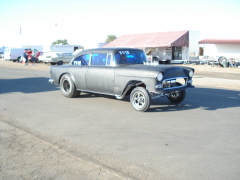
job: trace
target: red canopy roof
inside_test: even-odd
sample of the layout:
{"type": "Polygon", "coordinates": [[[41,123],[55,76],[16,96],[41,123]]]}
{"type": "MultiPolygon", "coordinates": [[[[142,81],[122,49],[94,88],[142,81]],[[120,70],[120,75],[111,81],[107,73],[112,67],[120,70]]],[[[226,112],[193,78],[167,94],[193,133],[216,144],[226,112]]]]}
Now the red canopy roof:
{"type": "Polygon", "coordinates": [[[240,44],[240,39],[204,39],[200,41],[199,40],[199,44],[240,44]]]}
{"type": "Polygon", "coordinates": [[[179,46],[188,46],[188,31],[174,31],[172,32],[164,32],[152,33],[138,34],[124,35],[111,42],[104,46],[105,47],[131,47],[135,48],[154,47],[160,47],[179,46]]]}

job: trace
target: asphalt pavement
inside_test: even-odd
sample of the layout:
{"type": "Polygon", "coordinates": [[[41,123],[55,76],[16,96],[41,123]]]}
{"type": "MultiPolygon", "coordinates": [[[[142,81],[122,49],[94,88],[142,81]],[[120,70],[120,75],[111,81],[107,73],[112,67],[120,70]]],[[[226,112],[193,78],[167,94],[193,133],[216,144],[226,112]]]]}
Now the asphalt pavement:
{"type": "Polygon", "coordinates": [[[193,78],[197,88],[187,90],[187,97],[183,102],[177,105],[173,105],[165,98],[154,100],[149,112],[143,113],[135,111],[131,106],[128,98],[121,100],[106,96],[81,93],[81,97],[68,99],[62,96],[58,86],[48,84],[49,72],[30,69],[19,69],[0,67],[0,142],[1,154],[0,179],[154,179],[180,179],[238,179],[240,175],[240,161],[239,146],[240,125],[239,121],[240,113],[240,90],[233,85],[239,80],[227,80],[228,84],[232,84],[232,89],[220,84],[226,84],[226,80],[213,78],[207,80],[207,82],[219,82],[217,87],[210,83],[203,85],[199,82],[207,79],[203,77],[193,78]]]}

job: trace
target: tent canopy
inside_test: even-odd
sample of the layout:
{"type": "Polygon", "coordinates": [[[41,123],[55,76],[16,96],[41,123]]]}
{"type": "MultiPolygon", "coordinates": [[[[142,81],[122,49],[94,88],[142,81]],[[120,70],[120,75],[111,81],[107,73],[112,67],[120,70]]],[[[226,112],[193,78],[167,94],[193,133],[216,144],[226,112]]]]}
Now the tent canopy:
{"type": "Polygon", "coordinates": [[[179,46],[177,47],[184,46],[188,46],[189,32],[190,31],[175,31],[171,32],[162,32],[154,33],[136,34],[124,35],[111,42],[104,46],[105,47],[130,47],[135,48],[154,47],[162,47],[179,46]]]}

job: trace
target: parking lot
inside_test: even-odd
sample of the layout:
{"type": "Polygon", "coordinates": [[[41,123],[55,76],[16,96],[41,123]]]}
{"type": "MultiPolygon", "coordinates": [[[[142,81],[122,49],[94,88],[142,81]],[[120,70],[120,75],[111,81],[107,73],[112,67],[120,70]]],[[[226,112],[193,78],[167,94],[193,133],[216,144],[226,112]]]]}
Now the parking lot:
{"type": "Polygon", "coordinates": [[[154,101],[150,111],[145,113],[140,113],[133,110],[127,98],[121,101],[110,97],[83,93],[79,98],[69,99],[62,97],[58,87],[47,84],[49,76],[49,65],[39,64],[25,66],[19,63],[0,61],[0,84],[0,118],[1,127],[0,132],[1,150],[0,179],[7,179],[238,179],[240,166],[239,159],[239,148],[240,86],[240,68],[224,68],[201,65],[187,65],[196,68],[194,84],[197,88],[188,90],[186,100],[178,105],[173,105],[164,99],[160,101],[154,101]]]}

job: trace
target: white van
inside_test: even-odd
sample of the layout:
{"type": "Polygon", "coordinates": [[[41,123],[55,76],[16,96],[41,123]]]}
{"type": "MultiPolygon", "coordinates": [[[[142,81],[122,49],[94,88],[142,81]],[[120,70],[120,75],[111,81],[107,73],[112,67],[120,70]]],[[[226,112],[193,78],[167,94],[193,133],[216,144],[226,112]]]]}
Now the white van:
{"type": "Polygon", "coordinates": [[[23,54],[23,53],[25,49],[26,48],[6,48],[4,52],[4,59],[7,60],[12,60],[14,62],[19,61],[19,60],[23,54]]]}

